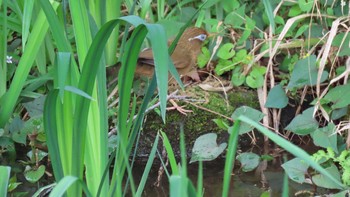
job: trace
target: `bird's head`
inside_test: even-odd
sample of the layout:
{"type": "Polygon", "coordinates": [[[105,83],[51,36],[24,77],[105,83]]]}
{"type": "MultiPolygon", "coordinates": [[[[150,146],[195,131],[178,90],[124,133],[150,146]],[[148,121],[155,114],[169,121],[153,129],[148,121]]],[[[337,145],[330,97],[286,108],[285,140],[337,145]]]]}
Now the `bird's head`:
{"type": "Polygon", "coordinates": [[[207,39],[208,35],[208,34],[204,29],[196,27],[191,27],[186,29],[180,38],[178,44],[179,49],[187,49],[196,51],[200,50],[202,43],[207,39]]]}

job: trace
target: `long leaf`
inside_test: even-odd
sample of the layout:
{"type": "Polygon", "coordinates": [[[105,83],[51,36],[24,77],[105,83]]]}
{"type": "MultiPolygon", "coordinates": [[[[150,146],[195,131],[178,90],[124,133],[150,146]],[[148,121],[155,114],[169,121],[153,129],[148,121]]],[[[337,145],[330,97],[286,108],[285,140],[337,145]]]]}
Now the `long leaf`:
{"type": "Polygon", "coordinates": [[[152,147],[151,152],[147,161],[147,163],[145,167],[144,172],[141,178],[138,189],[136,193],[136,196],[141,196],[142,192],[144,189],[145,184],[148,178],[149,174],[150,171],[154,160],[157,148],[159,139],[159,135],[158,133],[152,147]]]}
{"type": "Polygon", "coordinates": [[[7,195],[7,191],[10,175],[11,167],[7,166],[0,166],[0,177],[3,177],[0,180],[0,196],[2,196],[6,197],[7,195]]]}
{"type": "Polygon", "coordinates": [[[295,156],[302,159],[303,160],[316,170],[331,180],[336,184],[345,189],[346,187],[340,182],[335,177],[322,167],[322,166],[312,159],[312,157],[302,149],[299,147],[293,144],[287,140],[270,131],[266,128],[259,124],[259,123],[252,120],[245,116],[241,116],[237,118],[244,122],[249,124],[257,129],[275,143],[279,146],[281,147],[295,156]]]}
{"type": "Polygon", "coordinates": [[[58,91],[54,90],[47,95],[44,106],[44,117],[43,121],[47,139],[47,143],[49,151],[53,169],[56,181],[58,181],[62,179],[64,175],[63,170],[61,163],[60,151],[57,138],[58,138],[57,131],[57,124],[56,120],[57,120],[56,114],[57,116],[56,106],[58,95],[58,91]]]}
{"type": "Polygon", "coordinates": [[[222,197],[224,197],[228,196],[229,189],[231,177],[231,174],[234,166],[235,156],[237,148],[238,141],[239,135],[239,131],[240,121],[238,120],[236,120],[232,129],[230,133],[228,148],[228,152],[227,152],[224,170],[223,187],[222,193],[222,197]]]}

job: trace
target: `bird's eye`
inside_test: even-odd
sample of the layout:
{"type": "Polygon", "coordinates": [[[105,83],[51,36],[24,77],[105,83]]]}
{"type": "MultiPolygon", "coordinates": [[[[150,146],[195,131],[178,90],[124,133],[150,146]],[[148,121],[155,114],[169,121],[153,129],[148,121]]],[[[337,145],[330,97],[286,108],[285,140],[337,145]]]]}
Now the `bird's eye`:
{"type": "Polygon", "coordinates": [[[200,34],[200,35],[190,38],[189,41],[197,39],[201,41],[204,41],[206,38],[207,37],[206,34],[200,34]]]}

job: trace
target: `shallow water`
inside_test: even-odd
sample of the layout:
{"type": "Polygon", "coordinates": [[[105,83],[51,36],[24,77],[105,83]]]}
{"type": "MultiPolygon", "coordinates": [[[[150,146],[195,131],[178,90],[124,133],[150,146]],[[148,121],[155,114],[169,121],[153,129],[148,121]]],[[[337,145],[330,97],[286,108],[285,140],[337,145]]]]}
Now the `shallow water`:
{"type": "MultiPolygon", "coordinates": [[[[271,195],[269,196],[281,196],[284,172],[282,168],[273,168],[264,172],[267,184],[263,186],[260,176],[256,176],[254,172],[244,173],[235,169],[235,172],[232,178],[229,196],[240,197],[258,197],[265,191],[269,190],[271,195]]],[[[224,167],[224,160],[215,160],[217,161],[204,162],[203,169],[203,178],[204,196],[212,197],[221,196],[224,167]]],[[[163,175],[160,187],[154,186],[158,175],[158,168],[153,168],[150,173],[142,196],[151,197],[160,197],[169,196],[169,185],[165,172],[163,175]]],[[[289,181],[289,196],[295,196],[296,192],[304,190],[313,191],[312,186],[304,184],[303,185],[289,181]]],[[[196,187],[198,163],[188,164],[188,174],[196,187]]],[[[142,175],[142,166],[134,166],[134,177],[137,181],[142,175]]]]}

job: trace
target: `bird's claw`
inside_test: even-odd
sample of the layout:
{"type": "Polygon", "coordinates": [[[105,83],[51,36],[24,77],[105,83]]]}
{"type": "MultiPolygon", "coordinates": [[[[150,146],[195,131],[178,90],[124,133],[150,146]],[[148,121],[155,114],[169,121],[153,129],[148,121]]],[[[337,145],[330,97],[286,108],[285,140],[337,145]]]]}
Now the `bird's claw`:
{"type": "Polygon", "coordinates": [[[169,101],[172,103],[173,107],[168,107],[167,110],[173,110],[175,109],[179,112],[187,116],[187,112],[188,113],[194,112],[192,110],[188,110],[183,108],[185,106],[179,106],[174,100],[170,99],[169,101]]]}

